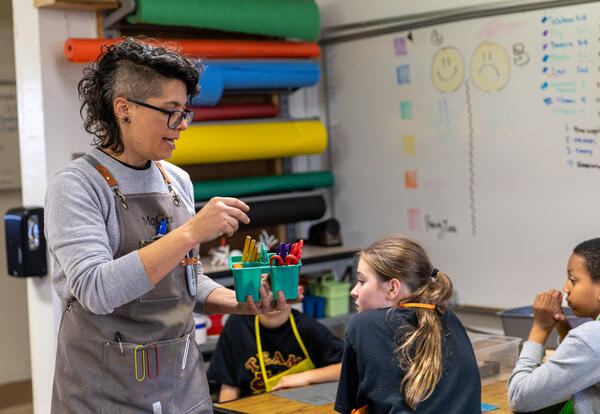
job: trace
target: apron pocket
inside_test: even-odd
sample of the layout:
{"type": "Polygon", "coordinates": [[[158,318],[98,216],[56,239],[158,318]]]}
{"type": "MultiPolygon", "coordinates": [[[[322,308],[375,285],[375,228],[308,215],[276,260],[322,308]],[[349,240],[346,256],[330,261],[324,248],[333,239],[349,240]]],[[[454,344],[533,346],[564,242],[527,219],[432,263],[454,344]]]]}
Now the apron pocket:
{"type": "Polygon", "coordinates": [[[101,412],[109,414],[118,412],[137,413],[150,413],[161,412],[165,414],[186,412],[179,407],[193,407],[201,405],[209,395],[207,386],[204,394],[201,388],[196,388],[193,392],[181,393],[176,385],[182,377],[182,361],[187,349],[186,375],[182,378],[189,382],[190,387],[196,387],[198,383],[207,382],[204,370],[191,373],[191,368],[198,365],[197,358],[199,352],[192,333],[176,339],[161,341],[155,343],[151,342],[143,346],[123,342],[124,357],[118,342],[108,341],[104,343],[103,358],[103,369],[101,393],[101,412]]]}
{"type": "Polygon", "coordinates": [[[178,399],[174,401],[176,412],[188,414],[212,413],[213,411],[203,358],[198,346],[195,341],[195,328],[189,333],[189,344],[187,358],[183,356],[179,368],[184,368],[179,370],[175,384],[175,395],[190,396],[188,400],[178,399]],[[196,396],[192,402],[191,396],[196,396]]]}

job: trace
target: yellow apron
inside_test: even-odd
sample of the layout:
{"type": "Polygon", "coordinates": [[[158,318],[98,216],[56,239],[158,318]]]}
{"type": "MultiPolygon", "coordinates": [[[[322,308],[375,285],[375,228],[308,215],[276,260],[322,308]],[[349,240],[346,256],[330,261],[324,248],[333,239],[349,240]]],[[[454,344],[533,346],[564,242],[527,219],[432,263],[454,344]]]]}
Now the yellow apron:
{"type": "Polygon", "coordinates": [[[290,311],[289,319],[295,337],[305,356],[305,359],[287,370],[269,378],[266,372],[260,337],[260,324],[258,314],[255,318],[255,330],[256,342],[261,371],[265,384],[266,392],[270,392],[276,386],[283,376],[302,372],[316,368],[312,361],[298,332],[293,315],[290,311]]]}

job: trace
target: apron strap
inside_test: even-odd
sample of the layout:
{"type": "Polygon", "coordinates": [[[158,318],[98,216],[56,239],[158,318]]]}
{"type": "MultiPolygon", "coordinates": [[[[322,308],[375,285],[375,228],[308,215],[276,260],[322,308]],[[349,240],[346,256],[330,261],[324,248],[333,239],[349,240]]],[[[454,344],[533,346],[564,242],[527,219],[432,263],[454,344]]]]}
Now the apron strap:
{"type": "Polygon", "coordinates": [[[300,346],[306,358],[308,359],[310,358],[305,346],[298,332],[292,312],[290,310],[290,314],[289,317],[292,328],[293,331],[298,343],[300,346]]]}
{"type": "MultiPolygon", "coordinates": [[[[267,383],[267,377],[262,349],[262,345],[260,337],[260,326],[259,317],[257,314],[255,317],[255,330],[256,342],[259,360],[261,371],[265,385],[265,389],[267,392],[271,391],[267,383]]],[[[289,318],[292,329],[295,337],[305,356],[305,360],[310,360],[310,357],[296,327],[295,320],[291,311],[290,310],[289,318]]]]}
{"type": "Polygon", "coordinates": [[[170,193],[172,194],[173,198],[173,203],[178,207],[180,206],[181,202],[181,201],[179,197],[173,188],[170,179],[159,161],[155,161],[155,162],[161,173],[164,180],[168,187],[170,193]]]}
{"type": "Polygon", "coordinates": [[[256,342],[260,366],[266,391],[270,391],[267,388],[267,376],[265,367],[261,341],[260,338],[260,326],[259,317],[257,314],[255,317],[255,332],[256,342]]]}
{"type": "Polygon", "coordinates": [[[120,198],[122,207],[127,210],[129,207],[127,203],[126,198],[120,191],[117,181],[107,168],[101,165],[94,157],[89,154],[86,154],[82,157],[95,168],[106,181],[110,188],[120,198]]]}

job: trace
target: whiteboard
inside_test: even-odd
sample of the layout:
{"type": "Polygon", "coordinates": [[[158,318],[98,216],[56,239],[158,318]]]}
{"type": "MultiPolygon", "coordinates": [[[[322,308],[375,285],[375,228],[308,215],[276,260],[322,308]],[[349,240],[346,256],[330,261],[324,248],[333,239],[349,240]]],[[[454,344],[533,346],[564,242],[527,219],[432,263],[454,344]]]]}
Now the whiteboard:
{"type": "Polygon", "coordinates": [[[582,5],[476,19],[417,29],[409,33],[394,33],[324,47],[332,163],[336,181],[334,189],[334,215],[340,220],[345,244],[366,246],[387,233],[399,232],[415,238],[427,248],[436,267],[452,276],[458,304],[504,308],[531,304],[536,293],[551,288],[561,288],[566,278],[566,264],[573,247],[580,241],[600,236],[600,29],[600,3],[582,5]]]}
{"type": "Polygon", "coordinates": [[[20,187],[20,169],[18,143],[18,125],[16,95],[16,87],[14,82],[0,82],[0,190],[5,189],[12,189],[20,187]]]}

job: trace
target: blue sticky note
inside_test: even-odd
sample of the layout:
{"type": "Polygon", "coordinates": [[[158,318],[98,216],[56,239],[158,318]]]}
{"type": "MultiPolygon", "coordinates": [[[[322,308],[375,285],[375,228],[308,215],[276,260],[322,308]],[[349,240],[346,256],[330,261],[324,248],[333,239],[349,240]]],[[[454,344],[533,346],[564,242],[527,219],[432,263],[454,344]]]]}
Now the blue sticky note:
{"type": "Polygon", "coordinates": [[[397,80],[398,84],[402,85],[403,84],[409,84],[410,82],[410,66],[408,65],[402,65],[397,67],[397,80]]]}
{"type": "Polygon", "coordinates": [[[492,411],[497,409],[500,407],[484,403],[481,403],[481,410],[484,411],[492,411]]]}

